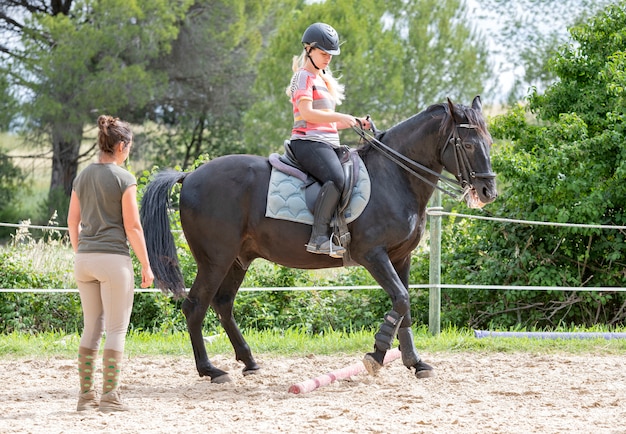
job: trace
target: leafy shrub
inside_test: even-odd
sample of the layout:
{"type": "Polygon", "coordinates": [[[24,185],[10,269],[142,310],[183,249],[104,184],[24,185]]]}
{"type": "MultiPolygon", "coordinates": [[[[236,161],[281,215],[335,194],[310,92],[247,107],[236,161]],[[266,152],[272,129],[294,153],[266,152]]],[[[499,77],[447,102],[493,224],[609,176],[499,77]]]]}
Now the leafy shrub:
{"type": "MultiPolygon", "coordinates": [[[[77,331],[82,324],[82,319],[78,294],[72,293],[52,293],[48,294],[44,293],[0,293],[0,333],[9,333],[14,331],[27,332],[34,332],[46,330],[64,330],[70,332],[77,331]]],[[[65,282],[65,276],[57,273],[48,273],[44,271],[40,271],[32,265],[32,261],[21,262],[14,252],[0,252],[0,261],[3,265],[0,275],[0,288],[56,288],[63,287],[65,282]]]]}

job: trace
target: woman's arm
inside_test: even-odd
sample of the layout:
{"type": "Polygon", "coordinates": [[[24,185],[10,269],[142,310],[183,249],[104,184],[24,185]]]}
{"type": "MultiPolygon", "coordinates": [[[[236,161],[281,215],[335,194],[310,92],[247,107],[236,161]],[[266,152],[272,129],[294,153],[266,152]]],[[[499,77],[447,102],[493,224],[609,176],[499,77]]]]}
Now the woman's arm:
{"type": "Polygon", "coordinates": [[[356,124],[356,119],[350,115],[338,112],[315,109],[312,106],[312,100],[308,99],[302,99],[298,104],[298,109],[302,118],[308,122],[317,123],[319,124],[336,122],[338,126],[342,125],[343,129],[356,124]]]}
{"type": "Polygon", "coordinates": [[[152,285],[154,278],[150,265],[145,240],[143,229],[140,220],[138,207],[136,198],[137,186],[133,185],[126,189],[122,197],[122,213],[125,232],[130,244],[138,259],[141,265],[142,280],[141,287],[146,288],[152,285]]]}
{"type": "MultiPolygon", "coordinates": [[[[312,106],[312,101],[309,99],[302,99],[298,104],[298,109],[302,118],[308,122],[317,123],[326,123],[337,122],[337,129],[342,129],[349,128],[358,124],[357,118],[351,115],[338,112],[315,109],[312,106]]],[[[369,121],[365,118],[359,118],[364,129],[369,129],[369,121]]]]}
{"type": "Polygon", "coordinates": [[[74,252],[77,252],[78,246],[78,241],[79,229],[81,220],[80,209],[80,203],[76,192],[72,190],[69,207],[68,214],[67,222],[69,231],[70,241],[74,252]]]}

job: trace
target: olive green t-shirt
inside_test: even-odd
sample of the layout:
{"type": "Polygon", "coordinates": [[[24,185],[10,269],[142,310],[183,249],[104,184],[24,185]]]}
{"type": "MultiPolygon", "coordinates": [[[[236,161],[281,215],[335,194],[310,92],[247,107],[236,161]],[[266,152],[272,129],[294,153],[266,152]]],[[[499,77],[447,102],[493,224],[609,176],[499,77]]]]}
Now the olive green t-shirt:
{"type": "Polygon", "coordinates": [[[124,228],[122,212],[122,195],[129,186],[136,185],[136,179],[130,172],[115,164],[104,164],[94,163],[85,168],[74,180],[73,189],[76,193],[80,203],[81,229],[79,234],[78,253],[110,253],[130,256],[128,244],[124,228]]]}

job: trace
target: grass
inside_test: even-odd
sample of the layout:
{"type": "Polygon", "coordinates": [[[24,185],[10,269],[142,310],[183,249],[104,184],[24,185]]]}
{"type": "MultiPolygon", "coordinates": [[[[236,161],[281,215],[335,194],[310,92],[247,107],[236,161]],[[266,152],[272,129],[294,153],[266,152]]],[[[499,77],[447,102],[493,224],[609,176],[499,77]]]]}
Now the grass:
{"type": "MultiPolygon", "coordinates": [[[[515,352],[533,354],[571,353],[569,354],[626,354],[626,339],[555,339],[503,338],[476,338],[471,330],[445,329],[439,336],[432,336],[425,327],[415,329],[415,343],[421,353],[469,352],[492,353],[500,352],[507,353],[515,352]]],[[[323,355],[363,353],[371,351],[374,340],[374,331],[360,331],[348,333],[331,330],[319,335],[311,335],[299,330],[290,330],[281,331],[251,331],[244,334],[254,354],[301,357],[311,354],[323,355]]],[[[73,358],[78,350],[79,336],[75,334],[68,335],[54,332],[32,335],[16,333],[0,335],[0,357],[7,358],[54,357],[73,358]]],[[[187,333],[154,334],[131,331],[127,337],[126,352],[129,357],[138,356],[176,356],[193,357],[191,346],[187,333]]],[[[233,350],[225,334],[220,334],[206,344],[209,356],[217,354],[233,355],[233,350]]],[[[595,332],[605,330],[586,330],[595,332]]]]}

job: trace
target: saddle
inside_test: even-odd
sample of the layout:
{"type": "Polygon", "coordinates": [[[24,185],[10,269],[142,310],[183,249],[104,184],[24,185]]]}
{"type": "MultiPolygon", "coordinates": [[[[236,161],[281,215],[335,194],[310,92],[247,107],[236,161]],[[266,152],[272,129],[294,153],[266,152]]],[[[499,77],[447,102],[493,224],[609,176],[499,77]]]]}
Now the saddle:
{"type": "MultiPolygon", "coordinates": [[[[346,146],[342,146],[334,149],[343,168],[344,176],[344,186],[338,206],[336,214],[341,214],[345,209],[348,204],[353,189],[358,179],[359,167],[359,162],[356,153],[346,146]]],[[[283,166],[279,167],[273,166],[280,170],[285,169],[285,170],[294,169],[298,171],[303,175],[297,176],[305,182],[305,196],[308,209],[313,212],[316,200],[319,192],[321,188],[321,184],[311,176],[307,174],[297,160],[291,149],[289,141],[284,141],[284,147],[285,153],[278,157],[279,161],[290,167],[283,166]],[[302,179],[303,176],[307,178],[302,179]]]]}
{"type": "MultiPolygon", "coordinates": [[[[344,253],[344,262],[350,262],[348,246],[351,240],[351,236],[346,224],[354,220],[362,211],[369,199],[369,177],[361,160],[356,151],[346,146],[340,146],[336,151],[343,168],[344,178],[344,185],[337,209],[330,224],[337,243],[346,248],[347,258],[344,253]],[[355,195],[360,197],[356,199],[357,204],[352,203],[355,195]],[[365,183],[365,192],[361,191],[365,183]]],[[[321,185],[318,181],[307,173],[298,162],[290,147],[290,141],[284,141],[284,154],[280,155],[276,153],[270,155],[269,162],[274,169],[297,179],[302,196],[302,200],[306,203],[307,213],[312,215],[321,185]]],[[[270,203],[268,199],[268,217],[270,203]]],[[[293,218],[293,221],[302,221],[293,218]]]]}

